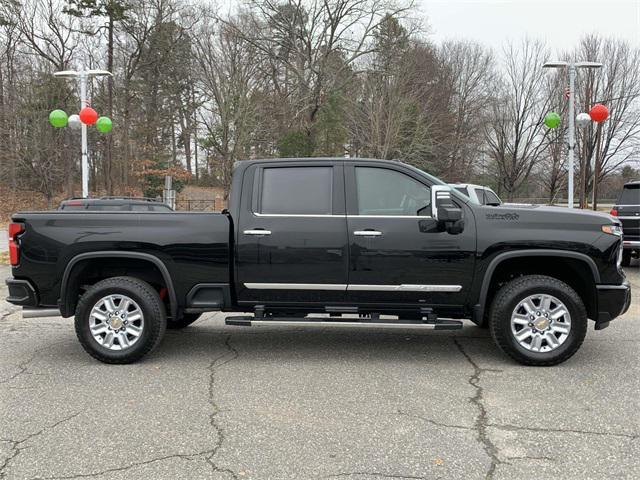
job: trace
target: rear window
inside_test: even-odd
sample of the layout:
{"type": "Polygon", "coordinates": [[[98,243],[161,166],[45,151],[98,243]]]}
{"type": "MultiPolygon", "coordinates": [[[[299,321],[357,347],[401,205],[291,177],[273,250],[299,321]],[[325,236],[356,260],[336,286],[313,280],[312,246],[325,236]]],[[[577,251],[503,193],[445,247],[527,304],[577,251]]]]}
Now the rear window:
{"type": "Polygon", "coordinates": [[[259,212],[265,214],[332,214],[332,197],[333,171],[332,167],[276,167],[263,169],[261,195],[260,199],[259,212]]]}
{"type": "Polygon", "coordinates": [[[90,204],[87,206],[87,210],[92,211],[119,211],[128,210],[127,205],[119,204],[90,204]]]}
{"type": "Polygon", "coordinates": [[[617,205],[640,205],[640,184],[635,184],[633,185],[625,186],[618,200],[617,205]]]}

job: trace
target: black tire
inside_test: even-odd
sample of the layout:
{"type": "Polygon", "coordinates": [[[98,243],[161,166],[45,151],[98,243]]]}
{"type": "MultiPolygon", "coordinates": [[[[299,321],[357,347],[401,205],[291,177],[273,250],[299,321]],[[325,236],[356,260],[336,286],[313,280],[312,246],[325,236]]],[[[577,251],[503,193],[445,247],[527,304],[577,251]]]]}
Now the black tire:
{"type": "Polygon", "coordinates": [[[621,266],[624,267],[629,267],[631,263],[632,255],[632,251],[630,250],[624,250],[623,249],[621,266]]]}
{"type": "Polygon", "coordinates": [[[101,362],[112,364],[128,364],[136,361],[152,351],[160,342],[165,332],[166,326],[166,314],[164,305],[157,291],[147,283],[132,277],[113,277],[101,281],[90,287],[79,300],[75,315],[75,328],[78,339],[86,352],[101,362]],[[144,327],[137,341],[130,347],[123,350],[111,350],[101,345],[93,336],[90,330],[89,319],[92,309],[101,299],[110,294],[122,294],[128,296],[138,304],[144,317],[144,327]]]}
{"type": "Polygon", "coordinates": [[[565,361],[575,354],[582,344],[586,334],[588,320],[585,307],[580,297],[570,286],[555,278],[541,275],[530,275],[517,278],[504,285],[497,293],[492,303],[489,319],[489,328],[494,341],[501,350],[515,360],[525,365],[540,366],[549,366],[556,365],[565,361]],[[511,330],[511,316],[518,303],[528,296],[535,294],[550,294],[565,304],[571,317],[571,328],[565,341],[555,349],[547,352],[533,352],[520,345],[511,330]]]}
{"type": "Polygon", "coordinates": [[[202,313],[184,313],[177,321],[169,320],[167,322],[167,329],[181,329],[185,328],[190,325],[201,317],[202,313]]]}

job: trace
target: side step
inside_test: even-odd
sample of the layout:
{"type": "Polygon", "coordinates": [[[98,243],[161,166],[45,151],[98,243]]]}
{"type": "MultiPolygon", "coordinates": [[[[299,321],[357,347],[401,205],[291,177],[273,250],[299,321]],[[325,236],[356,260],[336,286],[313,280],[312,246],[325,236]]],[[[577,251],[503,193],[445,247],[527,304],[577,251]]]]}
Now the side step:
{"type": "Polygon", "coordinates": [[[253,316],[232,316],[226,318],[225,323],[231,326],[252,326],[279,325],[301,327],[314,326],[331,327],[362,328],[394,328],[401,329],[414,328],[440,330],[454,330],[461,329],[463,325],[462,321],[454,320],[442,320],[440,319],[432,321],[414,320],[387,320],[376,318],[363,318],[359,319],[351,318],[343,319],[339,318],[313,317],[303,317],[299,318],[285,317],[267,317],[257,318],[253,316]]]}

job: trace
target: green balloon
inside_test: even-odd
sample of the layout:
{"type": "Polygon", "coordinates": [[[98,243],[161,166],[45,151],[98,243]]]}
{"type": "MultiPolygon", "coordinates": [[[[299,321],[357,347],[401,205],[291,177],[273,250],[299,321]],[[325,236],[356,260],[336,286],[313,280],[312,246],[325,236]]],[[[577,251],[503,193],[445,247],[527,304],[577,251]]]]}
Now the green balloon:
{"type": "Polygon", "coordinates": [[[62,110],[57,109],[50,112],[49,117],[49,121],[52,126],[56,128],[61,128],[66,126],[68,122],[68,117],[66,113],[62,110]]]}
{"type": "Polygon", "coordinates": [[[560,115],[555,112],[548,112],[544,119],[544,123],[547,127],[551,129],[555,128],[559,126],[561,122],[561,118],[560,115]]]}
{"type": "Polygon", "coordinates": [[[100,133],[107,133],[111,131],[112,129],[112,123],[111,119],[105,116],[101,116],[96,122],[96,127],[100,133]]]}

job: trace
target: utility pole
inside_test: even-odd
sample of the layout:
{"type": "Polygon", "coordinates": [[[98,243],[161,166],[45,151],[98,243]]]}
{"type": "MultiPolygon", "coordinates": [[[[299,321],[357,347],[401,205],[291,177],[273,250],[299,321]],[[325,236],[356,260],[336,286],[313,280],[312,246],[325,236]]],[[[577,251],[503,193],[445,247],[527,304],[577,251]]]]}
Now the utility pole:
{"type": "MultiPolygon", "coordinates": [[[[69,70],[55,72],[53,76],[65,78],[75,78],[79,80],[80,88],[80,110],[90,105],[87,98],[87,87],[88,79],[97,76],[112,76],[111,72],[104,70],[85,70],[83,69],[79,71],[69,70]]],[[[81,129],[81,148],[82,160],[81,164],[82,180],[82,194],[83,198],[88,198],[89,194],[89,179],[88,156],[87,126],[82,122],[81,129]]]]}
{"type": "Polygon", "coordinates": [[[574,164],[575,142],[575,80],[577,68],[601,68],[603,64],[596,62],[578,62],[555,61],[551,62],[546,62],[542,68],[555,68],[568,69],[569,83],[569,93],[568,146],[568,208],[574,208],[574,164]]]}

